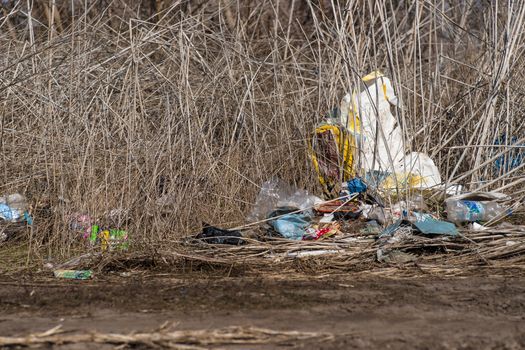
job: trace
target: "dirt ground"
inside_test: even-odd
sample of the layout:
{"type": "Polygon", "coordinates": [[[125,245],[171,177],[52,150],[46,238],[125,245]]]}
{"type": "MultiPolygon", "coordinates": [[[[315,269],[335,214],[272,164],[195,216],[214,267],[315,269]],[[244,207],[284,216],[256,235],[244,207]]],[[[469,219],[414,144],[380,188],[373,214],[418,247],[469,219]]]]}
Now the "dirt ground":
{"type": "MultiPolygon", "coordinates": [[[[124,276],[114,275],[99,276],[89,281],[58,280],[40,277],[0,277],[0,336],[20,336],[48,330],[58,325],[73,334],[92,331],[125,333],[154,330],[166,321],[173,322],[174,329],[213,329],[231,326],[254,326],[277,330],[292,330],[331,333],[333,338],[327,341],[299,341],[292,344],[275,344],[262,348],[289,347],[323,349],[375,348],[380,349],[519,349],[525,347],[525,277],[492,277],[480,275],[449,278],[428,277],[401,279],[368,276],[364,273],[329,276],[269,276],[221,278],[163,273],[131,273],[124,276]]],[[[71,344],[61,346],[60,349],[105,348],[99,345],[71,344]]]]}

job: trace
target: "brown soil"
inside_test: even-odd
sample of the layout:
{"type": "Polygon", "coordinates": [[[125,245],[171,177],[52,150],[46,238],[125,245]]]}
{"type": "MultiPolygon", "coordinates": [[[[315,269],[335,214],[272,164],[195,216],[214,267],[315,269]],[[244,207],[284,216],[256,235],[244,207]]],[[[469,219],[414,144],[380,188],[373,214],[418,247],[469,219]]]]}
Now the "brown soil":
{"type": "MultiPolygon", "coordinates": [[[[448,278],[425,277],[399,280],[361,275],[313,276],[209,278],[160,274],[137,273],[125,277],[114,275],[99,276],[92,281],[74,281],[34,277],[27,279],[0,278],[0,336],[24,335],[47,330],[58,325],[63,325],[63,329],[74,332],[93,331],[127,333],[134,331],[149,331],[157,328],[166,321],[176,322],[176,329],[212,329],[230,326],[253,326],[279,330],[296,330],[332,333],[333,340],[321,342],[303,341],[291,345],[302,348],[346,349],[350,348],[419,349],[516,349],[525,347],[525,278],[476,276],[448,278]]],[[[63,345],[61,348],[85,348],[87,344],[63,345]]]]}

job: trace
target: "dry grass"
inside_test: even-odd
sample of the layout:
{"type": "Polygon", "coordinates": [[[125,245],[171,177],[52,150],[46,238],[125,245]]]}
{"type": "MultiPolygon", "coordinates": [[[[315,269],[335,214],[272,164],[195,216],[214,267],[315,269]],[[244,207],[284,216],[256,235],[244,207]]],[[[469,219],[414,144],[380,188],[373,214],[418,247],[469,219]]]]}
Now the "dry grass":
{"type": "Polygon", "coordinates": [[[316,332],[278,331],[254,327],[233,327],[210,330],[170,331],[162,327],[157,331],[142,333],[123,334],[111,333],[73,334],[60,334],[60,326],[40,334],[31,334],[25,337],[0,337],[0,347],[13,346],[35,347],[54,346],[66,344],[81,344],[90,343],[119,345],[120,347],[141,346],[169,349],[206,349],[219,346],[254,346],[264,344],[292,344],[298,341],[305,340],[325,341],[334,338],[331,334],[316,332]]]}
{"type": "Polygon", "coordinates": [[[407,149],[430,153],[447,181],[460,183],[471,189],[502,189],[522,200],[525,162],[512,169],[494,169],[494,160],[518,150],[509,145],[510,136],[516,136],[516,144],[525,144],[525,125],[522,81],[525,8],[512,1],[493,2],[432,0],[405,1],[289,2],[262,1],[116,2],[39,1],[15,2],[0,12],[0,101],[1,193],[25,192],[33,205],[36,226],[29,236],[28,258],[73,254],[79,238],[67,228],[69,214],[85,211],[98,218],[112,208],[129,208],[131,218],[124,224],[132,235],[135,247],[152,247],[200,230],[202,221],[230,227],[242,224],[261,183],[274,175],[315,192],[317,184],[307,156],[307,144],[316,123],[370,70],[381,69],[391,76],[403,106],[396,114],[404,126],[407,149]],[[509,136],[502,145],[492,146],[502,133],[509,136]]]}

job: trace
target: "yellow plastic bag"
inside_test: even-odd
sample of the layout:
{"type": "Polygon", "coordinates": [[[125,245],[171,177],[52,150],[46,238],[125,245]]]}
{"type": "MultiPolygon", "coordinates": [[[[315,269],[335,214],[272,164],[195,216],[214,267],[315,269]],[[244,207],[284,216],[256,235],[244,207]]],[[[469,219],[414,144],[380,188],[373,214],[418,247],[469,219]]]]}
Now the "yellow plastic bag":
{"type": "Polygon", "coordinates": [[[391,174],[385,178],[380,187],[384,190],[393,190],[397,188],[403,189],[404,188],[424,188],[425,183],[424,179],[420,176],[416,174],[406,172],[404,173],[399,173],[391,174]]]}
{"type": "Polygon", "coordinates": [[[338,186],[343,182],[349,180],[354,177],[355,173],[353,165],[355,142],[355,137],[342,126],[327,124],[323,124],[316,128],[312,142],[310,146],[311,150],[311,158],[321,184],[324,188],[326,195],[332,194],[333,190],[339,190],[335,187],[338,186]]]}

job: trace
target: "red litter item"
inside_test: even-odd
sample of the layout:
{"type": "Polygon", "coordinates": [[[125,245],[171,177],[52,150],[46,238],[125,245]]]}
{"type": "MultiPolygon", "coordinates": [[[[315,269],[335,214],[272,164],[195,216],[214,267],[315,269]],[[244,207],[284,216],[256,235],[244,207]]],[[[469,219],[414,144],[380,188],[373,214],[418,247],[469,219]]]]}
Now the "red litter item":
{"type": "Polygon", "coordinates": [[[319,229],[316,230],[315,233],[309,235],[303,236],[302,240],[317,240],[323,237],[324,236],[331,236],[340,233],[339,229],[340,227],[339,223],[335,222],[330,225],[330,226],[319,229]]]}
{"type": "Polygon", "coordinates": [[[327,228],[318,229],[314,234],[306,236],[303,236],[302,240],[317,240],[326,234],[330,233],[333,230],[329,227],[325,227],[327,228]]]}

